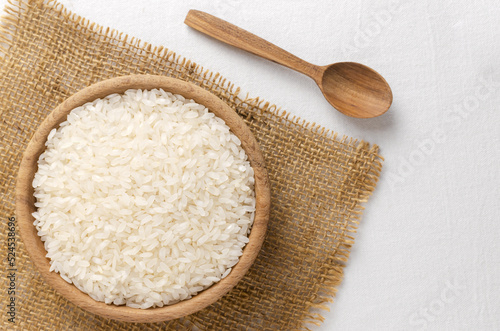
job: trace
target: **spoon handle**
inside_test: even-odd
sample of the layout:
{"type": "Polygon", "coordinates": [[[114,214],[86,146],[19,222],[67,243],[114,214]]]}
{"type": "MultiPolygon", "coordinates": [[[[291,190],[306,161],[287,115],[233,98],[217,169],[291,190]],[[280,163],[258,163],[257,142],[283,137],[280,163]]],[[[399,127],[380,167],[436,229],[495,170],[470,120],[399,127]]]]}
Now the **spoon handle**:
{"type": "Polygon", "coordinates": [[[304,74],[316,80],[320,79],[321,75],[321,68],[305,61],[280,48],[273,44],[255,35],[232,24],[207,13],[196,10],[190,10],[185,19],[184,23],[193,28],[201,32],[221,41],[287,67],[304,74]]]}

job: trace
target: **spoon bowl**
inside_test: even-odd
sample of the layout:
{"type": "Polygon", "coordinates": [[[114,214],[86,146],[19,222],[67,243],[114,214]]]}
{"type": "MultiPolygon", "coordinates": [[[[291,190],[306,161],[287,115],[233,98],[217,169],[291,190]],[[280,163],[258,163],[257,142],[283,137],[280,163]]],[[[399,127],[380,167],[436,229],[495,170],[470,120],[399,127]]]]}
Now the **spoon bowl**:
{"type": "Polygon", "coordinates": [[[362,64],[351,62],[340,62],[325,66],[317,66],[303,60],[265,40],[232,24],[204,12],[191,9],[185,19],[187,25],[201,32],[228,44],[239,48],[297,71],[306,75],[315,80],[328,102],[338,110],[348,116],[360,118],[372,118],[383,114],[388,110],[392,102],[392,92],[388,84],[383,77],[374,70],[362,64]]]}
{"type": "Polygon", "coordinates": [[[350,116],[360,118],[369,118],[381,115],[387,111],[392,103],[393,96],[389,85],[383,77],[374,70],[364,65],[353,62],[340,62],[326,66],[320,78],[317,82],[323,94],[329,103],[337,109],[350,116]]]}

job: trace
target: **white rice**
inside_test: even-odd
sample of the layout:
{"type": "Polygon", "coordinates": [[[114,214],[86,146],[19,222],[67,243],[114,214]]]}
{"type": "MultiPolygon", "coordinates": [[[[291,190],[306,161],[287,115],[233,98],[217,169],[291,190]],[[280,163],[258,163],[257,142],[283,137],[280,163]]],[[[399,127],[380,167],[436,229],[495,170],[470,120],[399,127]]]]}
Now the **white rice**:
{"type": "Polygon", "coordinates": [[[48,253],[52,271],[60,273],[61,277],[98,301],[139,308],[160,307],[190,298],[228,275],[231,269],[238,261],[247,242],[255,211],[254,174],[239,140],[224,122],[202,105],[161,90],[128,90],[122,95],[115,94],[74,109],[60,127],[51,131],[46,144],[47,149],[39,158],[39,167],[33,181],[37,211],[33,213],[35,225],[48,253]]]}

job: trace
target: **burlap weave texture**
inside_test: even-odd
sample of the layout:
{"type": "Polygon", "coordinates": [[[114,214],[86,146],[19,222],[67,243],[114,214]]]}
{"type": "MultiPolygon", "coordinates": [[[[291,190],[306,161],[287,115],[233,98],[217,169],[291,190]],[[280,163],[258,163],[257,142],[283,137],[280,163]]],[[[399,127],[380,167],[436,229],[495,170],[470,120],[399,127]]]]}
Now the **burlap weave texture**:
{"type": "Polygon", "coordinates": [[[5,311],[9,297],[5,288],[0,289],[2,317],[0,325],[7,329],[32,330],[101,330],[190,329],[194,326],[204,330],[291,330],[307,328],[308,323],[317,324],[323,320],[314,308],[322,308],[333,296],[340,281],[362,210],[361,202],[365,202],[374,188],[381,169],[381,160],[376,146],[337,135],[320,127],[295,118],[258,98],[240,98],[240,90],[219,75],[206,70],[162,47],[156,47],[111,30],[102,28],[68,12],[56,2],[22,0],[9,5],[3,18],[0,36],[1,47],[0,80],[0,159],[0,246],[2,261],[2,277],[6,278],[7,262],[7,220],[14,215],[14,190],[17,171],[25,146],[38,125],[56,105],[75,92],[97,81],[128,74],[156,74],[169,76],[192,82],[212,92],[231,106],[245,121],[257,138],[265,157],[272,188],[272,208],[267,238],[257,260],[243,280],[223,299],[202,311],[182,319],[164,323],[146,324],[123,323],[102,318],[82,310],[61,297],[45,284],[29,259],[19,237],[16,249],[16,324],[9,323],[5,311]]]}

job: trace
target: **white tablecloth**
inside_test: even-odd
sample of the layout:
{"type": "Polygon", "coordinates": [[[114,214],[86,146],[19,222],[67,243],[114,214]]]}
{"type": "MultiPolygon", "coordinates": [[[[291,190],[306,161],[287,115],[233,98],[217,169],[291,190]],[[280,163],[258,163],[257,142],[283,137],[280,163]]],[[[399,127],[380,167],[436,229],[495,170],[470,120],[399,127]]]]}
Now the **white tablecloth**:
{"type": "Polygon", "coordinates": [[[378,186],[365,211],[345,273],[345,278],[320,330],[397,330],[427,328],[433,330],[500,329],[500,65],[500,4],[496,0],[394,1],[271,1],[215,0],[211,1],[117,0],[63,0],[68,9],[102,25],[109,26],[157,45],[163,45],[221,74],[252,95],[262,97],[298,116],[344,134],[379,144],[385,160],[383,172],[378,186]],[[234,23],[272,42],[313,63],[321,65],[340,61],[356,61],[372,67],[385,77],[393,88],[394,102],[388,113],[378,118],[367,120],[349,118],[334,110],[324,99],[312,80],[292,71],[204,36],[182,23],[190,8],[203,10],[234,23]]]}

